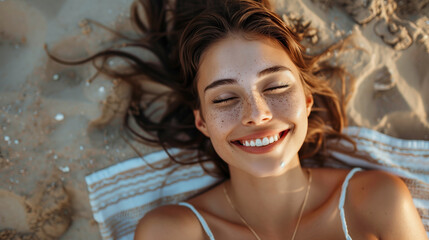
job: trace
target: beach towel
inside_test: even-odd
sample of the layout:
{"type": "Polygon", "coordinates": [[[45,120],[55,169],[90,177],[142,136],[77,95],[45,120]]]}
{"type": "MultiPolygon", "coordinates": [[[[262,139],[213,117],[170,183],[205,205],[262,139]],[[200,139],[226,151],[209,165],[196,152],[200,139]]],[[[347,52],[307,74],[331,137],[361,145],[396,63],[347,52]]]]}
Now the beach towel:
{"type": "MultiPolygon", "coordinates": [[[[146,212],[160,205],[173,204],[183,201],[219,183],[222,180],[205,173],[200,164],[186,165],[173,164],[164,150],[147,155],[142,158],[134,158],[116,164],[88,175],[86,181],[89,193],[89,199],[95,221],[98,222],[101,235],[104,240],[119,239],[133,239],[134,231],[139,219],[143,217],[146,212]]],[[[325,166],[341,168],[361,167],[365,169],[378,169],[392,173],[402,178],[407,185],[413,197],[414,203],[421,217],[429,237],[429,141],[415,140],[405,140],[391,137],[373,130],[357,127],[345,128],[344,133],[351,137],[357,144],[357,151],[350,155],[351,144],[344,140],[328,143],[343,147],[331,151],[332,158],[328,159],[325,166]]],[[[168,153],[178,157],[194,154],[177,149],[172,149],[168,153]]],[[[310,166],[312,160],[303,163],[310,166]]]]}

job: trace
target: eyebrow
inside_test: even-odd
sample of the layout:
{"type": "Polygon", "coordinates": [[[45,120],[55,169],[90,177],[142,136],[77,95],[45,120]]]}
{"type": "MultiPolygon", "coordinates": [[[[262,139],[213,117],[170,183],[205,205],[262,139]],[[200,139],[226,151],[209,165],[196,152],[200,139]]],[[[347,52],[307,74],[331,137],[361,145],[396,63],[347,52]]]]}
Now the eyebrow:
{"type": "Polygon", "coordinates": [[[291,71],[290,68],[286,67],[287,66],[275,65],[277,66],[270,67],[261,71],[256,75],[259,77],[260,77],[270,74],[282,71],[291,71]]]}
{"type": "MultiPolygon", "coordinates": [[[[270,67],[265,69],[261,71],[257,74],[258,77],[262,77],[266,75],[282,71],[291,71],[290,68],[286,67],[287,66],[275,65],[277,66],[270,67]]],[[[204,90],[204,92],[205,92],[210,89],[220,86],[225,85],[230,85],[238,83],[236,79],[231,79],[227,78],[229,79],[220,79],[213,82],[207,86],[204,90]]]]}

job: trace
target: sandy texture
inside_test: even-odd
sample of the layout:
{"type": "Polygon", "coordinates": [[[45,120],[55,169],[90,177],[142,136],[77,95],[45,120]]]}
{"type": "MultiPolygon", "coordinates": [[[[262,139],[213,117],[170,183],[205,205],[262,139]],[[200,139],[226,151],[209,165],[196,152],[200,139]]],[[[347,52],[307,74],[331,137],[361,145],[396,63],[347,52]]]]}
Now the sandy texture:
{"type": "Polygon", "coordinates": [[[32,196],[29,199],[16,195],[10,191],[0,190],[0,203],[2,207],[2,222],[5,222],[4,230],[0,230],[0,239],[58,239],[70,227],[72,213],[69,196],[64,190],[62,180],[52,177],[47,179],[39,185],[32,196]]]}
{"type": "MultiPolygon", "coordinates": [[[[128,10],[132,0],[103,1],[65,0],[52,1],[42,0],[0,0],[0,239],[100,239],[97,225],[92,218],[84,177],[89,173],[137,155],[125,142],[121,136],[120,119],[126,106],[129,89],[119,81],[101,76],[88,83],[96,71],[90,64],[78,66],[65,66],[48,59],[42,47],[46,42],[51,52],[66,59],[78,59],[92,54],[118,41],[117,36],[84,19],[94,19],[129,36],[133,36],[129,22],[128,10]]],[[[309,53],[317,53],[336,43],[346,41],[325,59],[333,64],[344,65],[357,80],[347,109],[351,124],[371,128],[392,136],[409,139],[429,139],[429,70],[427,66],[429,59],[429,1],[387,1],[381,0],[351,1],[315,0],[289,1],[277,0],[275,4],[277,10],[300,34],[305,45],[311,46],[309,53]]],[[[149,153],[156,149],[130,142],[142,153],[149,153]]],[[[121,63],[113,60],[108,64],[113,65],[121,63]]]]}
{"type": "MultiPolygon", "coordinates": [[[[101,76],[90,83],[86,82],[95,72],[91,65],[73,66],[64,66],[49,60],[42,48],[45,42],[53,53],[70,59],[79,58],[96,52],[115,40],[116,36],[81,20],[90,17],[113,27],[120,26],[125,32],[128,28],[125,23],[131,1],[112,1],[108,3],[104,1],[57,1],[53,2],[41,0],[31,1],[17,1],[0,1],[0,178],[0,239],[32,239],[37,236],[41,239],[100,239],[98,228],[90,209],[84,176],[92,172],[137,155],[120,137],[120,125],[115,120],[123,107],[122,99],[127,93],[127,89],[111,80],[101,76]],[[30,203],[38,207],[29,209],[30,203]],[[103,105],[106,100],[110,105],[103,105]]],[[[139,146],[140,152],[147,153],[155,150],[145,146],[139,146]]]]}

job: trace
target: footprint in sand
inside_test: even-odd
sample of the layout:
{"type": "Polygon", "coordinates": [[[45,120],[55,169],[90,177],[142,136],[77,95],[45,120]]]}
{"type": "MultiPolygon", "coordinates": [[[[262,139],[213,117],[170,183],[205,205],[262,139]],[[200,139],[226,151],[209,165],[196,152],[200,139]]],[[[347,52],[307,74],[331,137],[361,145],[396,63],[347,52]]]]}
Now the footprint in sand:
{"type": "Polygon", "coordinates": [[[413,42],[412,38],[405,27],[400,24],[396,23],[393,21],[384,19],[380,19],[374,26],[374,31],[378,36],[382,38],[383,41],[391,46],[396,50],[403,50],[408,48],[413,42]]]}
{"type": "Polygon", "coordinates": [[[397,4],[394,0],[359,0],[355,1],[351,0],[338,0],[337,4],[343,7],[352,17],[358,24],[363,25],[368,23],[375,18],[379,19],[374,26],[374,32],[387,44],[391,46],[396,50],[403,50],[408,48],[413,43],[413,39],[410,34],[409,31],[405,25],[411,25],[400,19],[396,16],[397,4]]]}
{"type": "Polygon", "coordinates": [[[373,19],[378,15],[380,14],[380,1],[378,0],[359,0],[355,1],[351,0],[341,0],[337,2],[339,3],[338,4],[344,7],[346,11],[350,14],[357,23],[361,25],[369,22],[373,19]]]}
{"type": "Polygon", "coordinates": [[[383,68],[377,70],[373,73],[374,75],[375,80],[374,83],[374,89],[376,92],[377,95],[380,92],[386,91],[392,89],[396,84],[396,83],[393,78],[389,68],[385,66],[381,67],[383,68]]]}
{"type": "Polygon", "coordinates": [[[34,195],[28,198],[19,196],[9,191],[4,190],[0,190],[0,239],[14,239],[18,240],[31,239],[45,239],[43,240],[57,239],[67,230],[71,222],[71,207],[69,198],[64,189],[61,181],[57,179],[52,178],[41,183],[34,195]]]}

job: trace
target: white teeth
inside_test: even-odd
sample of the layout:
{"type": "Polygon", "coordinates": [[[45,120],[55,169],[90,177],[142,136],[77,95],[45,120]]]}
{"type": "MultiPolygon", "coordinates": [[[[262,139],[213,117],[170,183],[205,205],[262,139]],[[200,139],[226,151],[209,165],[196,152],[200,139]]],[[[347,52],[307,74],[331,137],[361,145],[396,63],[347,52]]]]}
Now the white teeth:
{"type": "Polygon", "coordinates": [[[264,137],[262,141],[262,145],[268,145],[269,143],[269,141],[267,137],[264,137]]]}
{"type": "Polygon", "coordinates": [[[248,140],[242,141],[241,142],[243,146],[250,147],[259,147],[268,145],[275,142],[279,140],[279,135],[274,135],[276,136],[265,137],[261,139],[248,140]]]}

